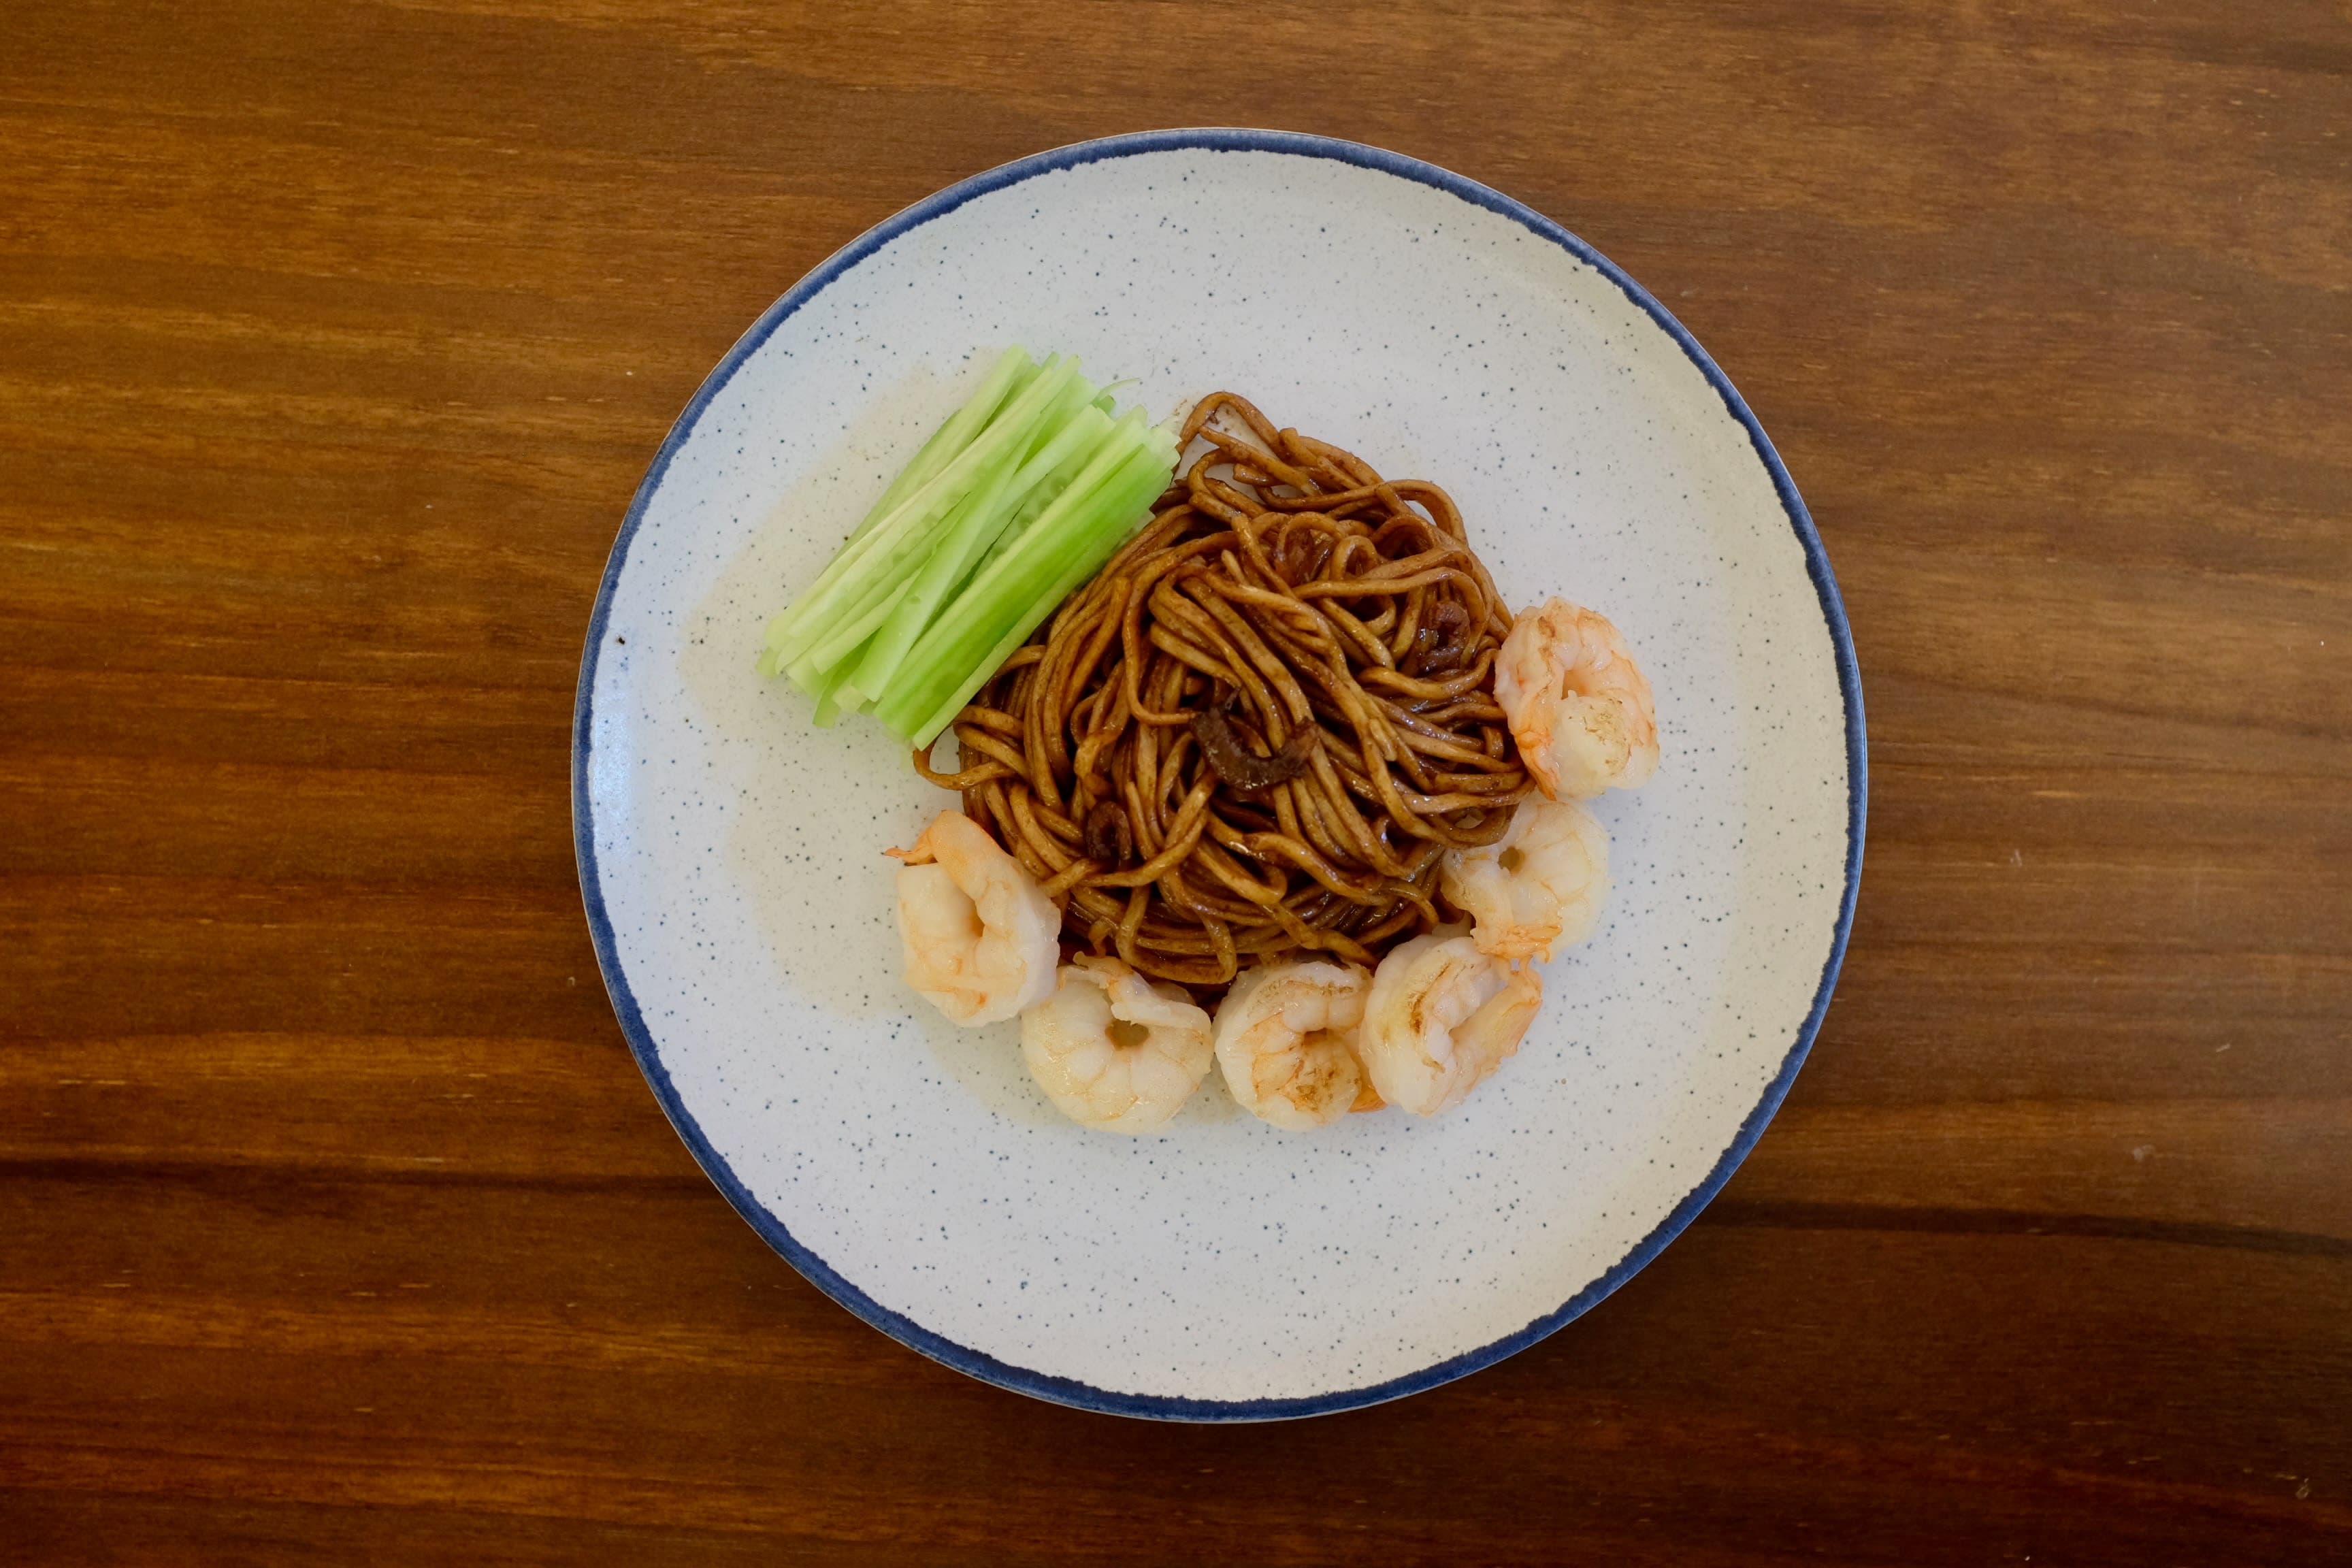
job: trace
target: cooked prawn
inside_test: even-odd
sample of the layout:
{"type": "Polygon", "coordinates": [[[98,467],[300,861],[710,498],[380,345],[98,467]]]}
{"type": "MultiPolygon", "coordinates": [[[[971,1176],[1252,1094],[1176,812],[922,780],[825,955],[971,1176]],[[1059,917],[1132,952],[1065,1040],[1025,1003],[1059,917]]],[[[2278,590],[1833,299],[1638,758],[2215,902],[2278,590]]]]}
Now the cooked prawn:
{"type": "Polygon", "coordinates": [[[1358,964],[1319,961],[1271,963],[1247,971],[1231,988],[1215,1015],[1215,1055],[1225,1082],[1238,1103],[1278,1129],[1302,1131],[1328,1124],[1356,1109],[1375,1110],[1381,1102],[1365,1078],[1354,1047],[1372,975],[1358,964]]]}
{"type": "Polygon", "coordinates": [[[1657,764],[1659,751],[1651,689],[1615,625],[1598,613],[1558,598],[1518,615],[1496,660],[1496,691],[1529,773],[1549,797],[1591,798],[1612,787],[1633,788],[1646,781],[1657,764]]]}
{"type": "Polygon", "coordinates": [[[1212,1020],[1179,985],[1151,982],[1117,957],[1083,955],[1060,970],[1053,993],[1024,1012],[1020,1022],[1024,1056],[1036,1083],[1063,1114],[1088,1128],[1131,1133],[1152,1131],[1174,1115],[1207,1075],[1213,1058],[1212,1020]]]}
{"type": "Polygon", "coordinates": [[[949,810],[935,819],[909,849],[888,851],[904,863],[898,875],[898,908],[908,983],[959,1025],[978,1026],[1010,1019],[1052,993],[1062,914],[1031,874],[983,829],[961,814],[949,810]]]}
{"type": "Polygon", "coordinates": [[[1443,926],[1391,950],[1376,971],[1359,1038],[1359,1054],[1382,1098],[1421,1116],[1432,1116],[1458,1103],[1517,1048],[1541,1004],[1541,983],[1533,968],[1514,968],[1482,952],[1461,926],[1443,926]]]}
{"type": "Polygon", "coordinates": [[[1441,888],[1447,900],[1475,921],[1473,940],[1480,952],[1514,963],[1551,956],[1556,947],[1584,942],[1597,924],[1609,889],[1607,833],[1580,800],[1554,801],[1530,796],[1519,803],[1503,837],[1490,846],[1449,850],[1441,865],[1441,888]]]}

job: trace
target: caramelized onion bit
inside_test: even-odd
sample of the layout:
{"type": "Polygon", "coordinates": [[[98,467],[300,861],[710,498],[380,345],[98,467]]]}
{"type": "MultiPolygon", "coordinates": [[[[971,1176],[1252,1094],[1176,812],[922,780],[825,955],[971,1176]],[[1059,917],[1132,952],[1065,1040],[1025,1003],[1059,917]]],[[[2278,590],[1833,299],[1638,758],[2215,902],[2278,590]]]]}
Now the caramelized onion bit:
{"type": "Polygon", "coordinates": [[[1189,723],[1192,732],[1221,781],[1234,791],[1259,792],[1300,775],[1307,770],[1318,740],[1312,728],[1301,727],[1272,756],[1260,756],[1250,750],[1236,724],[1222,711],[1209,710],[1193,714],[1189,723]]]}
{"type": "Polygon", "coordinates": [[[1126,809],[1117,802],[1106,800],[1094,805],[1084,821],[1084,841],[1087,858],[1102,866],[1114,868],[1122,868],[1130,863],[1133,852],[1132,828],[1126,809]]]}

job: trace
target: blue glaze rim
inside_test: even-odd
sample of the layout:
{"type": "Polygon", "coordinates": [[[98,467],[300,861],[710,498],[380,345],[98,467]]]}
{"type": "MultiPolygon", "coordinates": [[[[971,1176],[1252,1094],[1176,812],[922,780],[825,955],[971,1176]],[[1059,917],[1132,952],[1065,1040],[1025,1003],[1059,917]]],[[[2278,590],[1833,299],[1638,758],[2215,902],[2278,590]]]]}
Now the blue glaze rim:
{"type": "Polygon", "coordinates": [[[1799,1072],[1822,1022],[1849,940],[1859,886],[1866,817],[1867,766],[1862,691],[1848,620],[1825,550],[1792,480],[1759,424],[1724,373],[1664,306],[1615,264],[1566,228],[1496,190],[1426,162],[1372,146],[1304,133],[1249,129],[1206,128],[1136,132],[1050,150],[974,175],[902,210],[834,254],[775,301],[730,350],[677,417],[635,493],[610,555],[590,619],[575,700],[572,768],[573,831],[585,912],[599,965],[624,1033],[660,1106],[708,1175],[759,1236],[828,1296],[874,1327],[919,1352],[977,1379],[1047,1401],[1108,1415],[1193,1422],[1263,1421],[1332,1414],[1411,1395],[1478,1371],[1532,1345],[1598,1304],[1657,1256],[1715,1196],[1757,1142],[1799,1072]],[[1710,1173],[1625,1257],[1557,1310],[1488,1344],[1382,1384],[1297,1398],[1223,1401],[1120,1393],[1016,1366],[945,1338],[875,1301],[793,1237],[751,1194],[709,1142],[672,1084],[623,970],[601,890],[588,790],[594,687],[611,604],[636,531],[671,463],[712,399],[781,324],[832,282],[891,240],[980,196],[1039,175],[1126,155],[1194,149],[1270,153],[1329,159],[1427,184],[1520,224],[1598,270],[1624,292],[1685,352],[1749,436],[1804,552],[1833,647],[1844,709],[1849,767],[1849,839],[1843,894],[1832,946],[1811,1008],[1776,1076],[1710,1173]]]}

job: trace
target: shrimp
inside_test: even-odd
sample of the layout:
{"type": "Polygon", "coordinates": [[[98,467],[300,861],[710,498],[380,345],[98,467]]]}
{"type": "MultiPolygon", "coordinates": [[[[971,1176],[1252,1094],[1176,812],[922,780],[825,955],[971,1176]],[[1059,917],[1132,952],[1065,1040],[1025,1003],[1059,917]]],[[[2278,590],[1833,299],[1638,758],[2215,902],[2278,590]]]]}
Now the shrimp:
{"type": "Polygon", "coordinates": [[[1533,968],[1511,968],[1499,959],[1482,952],[1463,926],[1443,926],[1392,949],[1376,971],[1359,1039],[1359,1052],[1377,1090],[1385,1100],[1418,1115],[1432,1116],[1458,1103],[1517,1048],[1541,1004],[1541,983],[1533,968]]]}
{"type": "Polygon", "coordinates": [[[1503,837],[1493,845],[1448,851],[1441,864],[1441,887],[1447,900],[1475,921],[1474,942],[1480,952],[1517,963],[1531,958],[1549,959],[1556,947],[1586,942],[1597,924],[1609,889],[1607,835],[1582,801],[1528,798],[1519,803],[1503,837]]]}
{"type": "Polygon", "coordinates": [[[898,907],[908,984],[957,1024],[974,1026],[1007,1020],[1052,994],[1062,915],[1031,874],[980,826],[950,810],[937,817],[909,849],[888,851],[905,863],[898,874],[898,907]]]}
{"type": "Polygon", "coordinates": [[[1355,1039],[1372,975],[1353,963],[1317,961],[1268,963],[1247,972],[1234,984],[1215,1014],[1215,1055],[1229,1089],[1242,1107],[1277,1128],[1300,1131],[1327,1124],[1355,1110],[1379,1108],[1356,1055],[1355,1039]]]}
{"type": "Polygon", "coordinates": [[[1062,1114],[1088,1128],[1130,1133],[1150,1132],[1170,1120],[1205,1078],[1213,1058],[1210,1015],[1189,1002],[1186,991],[1171,984],[1153,983],[1116,957],[1083,955],[1061,969],[1053,994],[1021,1014],[1023,1053],[1034,1080],[1062,1114]]]}
{"type": "Polygon", "coordinates": [[[1652,776],[1659,753],[1651,688],[1614,625],[1600,614],[1556,598],[1517,616],[1496,662],[1496,691],[1528,771],[1548,797],[1591,798],[1610,787],[1634,788],[1652,776]]]}

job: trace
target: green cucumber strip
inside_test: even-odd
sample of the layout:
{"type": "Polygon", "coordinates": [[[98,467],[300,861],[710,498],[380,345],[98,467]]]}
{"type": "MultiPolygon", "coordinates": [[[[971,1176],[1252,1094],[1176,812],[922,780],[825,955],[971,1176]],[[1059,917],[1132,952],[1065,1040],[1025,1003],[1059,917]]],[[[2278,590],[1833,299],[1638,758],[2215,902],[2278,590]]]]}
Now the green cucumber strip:
{"type": "Polygon", "coordinates": [[[1005,492],[1016,471],[1011,454],[951,513],[925,559],[911,568],[887,619],[864,640],[851,677],[863,691],[887,692],[891,676],[943,602],[961,584],[973,537],[992,535],[1005,510],[1005,492]]]}
{"type": "Polygon", "coordinates": [[[1040,363],[1016,347],[998,356],[974,391],[926,440],[810,585],[766,625],[755,667],[762,675],[784,674],[814,696],[820,727],[863,708],[896,734],[929,743],[1024,641],[1129,539],[1171,479],[1177,455],[1170,430],[1144,424],[1139,409],[1116,416],[1117,384],[1098,387],[1083,378],[1076,360],[1050,354],[1040,363]]]}
{"type": "Polygon", "coordinates": [[[925,744],[937,736],[1035,629],[1075,592],[1095,575],[1132,534],[1168,480],[1171,468],[1146,452],[1104,491],[1093,528],[1076,542],[1065,566],[970,667],[964,675],[934,701],[926,716],[911,729],[908,738],[915,744],[925,744]]]}
{"type": "Polygon", "coordinates": [[[874,578],[896,574],[932,543],[947,513],[979,480],[990,460],[1030,437],[1039,416],[1053,405],[1078,373],[1075,359],[1052,363],[1026,384],[968,446],[870,530],[845,546],[814,584],[770,628],[772,645],[788,660],[825,631],[837,613],[863,599],[874,578]]]}
{"type": "Polygon", "coordinates": [[[774,665],[813,693],[855,649],[857,642],[890,613],[908,579],[902,577],[895,581],[885,579],[874,584],[860,601],[835,616],[826,634],[795,647],[792,651],[772,650],[774,665]],[[835,635],[847,627],[851,635],[847,641],[834,641],[835,635]]]}
{"type": "MultiPolygon", "coordinates": [[[[1067,518],[1083,513],[1083,508],[1130,456],[1144,447],[1137,421],[1121,420],[1091,456],[1087,463],[1011,548],[981,572],[918,642],[908,667],[936,677],[938,659],[974,622],[1008,613],[1004,600],[1023,562],[1060,542],[1067,518]]],[[[909,717],[895,690],[877,705],[877,712],[909,717]]]]}
{"type": "Polygon", "coordinates": [[[820,728],[831,728],[845,710],[855,711],[861,702],[854,688],[848,688],[845,676],[836,674],[815,693],[817,698],[814,723],[820,728]]]}
{"type": "Polygon", "coordinates": [[[929,548],[945,516],[960,497],[960,487],[944,479],[937,479],[897,508],[892,516],[843,552],[803,596],[769,626],[767,645],[786,663],[797,658],[843,618],[871,602],[875,593],[929,548]]]}
{"type": "Polygon", "coordinates": [[[827,671],[845,663],[890,616],[913,585],[914,578],[903,577],[873,596],[866,605],[837,623],[828,633],[809,647],[803,657],[812,665],[827,671]]]}
{"type": "MultiPolygon", "coordinates": [[[[982,559],[974,572],[983,571],[1017,542],[1042,513],[1076,479],[1096,455],[1095,447],[1073,452],[1058,468],[1039,477],[1017,507],[1002,532],[982,559]]],[[[1106,417],[1104,427],[1108,431],[1111,422],[1106,417]]],[[[1091,407],[1101,413],[1099,401],[1091,407]]]]}
{"type": "MultiPolygon", "coordinates": [[[[1036,395],[1007,410],[1001,428],[992,426],[957,462],[971,462],[974,483],[945,513],[884,555],[878,552],[834,584],[832,607],[797,627],[782,640],[778,652],[786,660],[812,656],[818,668],[830,669],[877,632],[914,584],[927,579],[927,564],[955,534],[970,509],[987,509],[997,479],[1019,472],[1019,459],[1048,437],[1050,421],[1072,405],[1082,407],[1090,385],[1076,374],[1076,361],[1062,361],[1043,373],[1032,385],[1036,395]],[[891,600],[877,619],[875,609],[886,591],[891,600]]],[[[885,649],[885,661],[853,677],[863,690],[879,694],[888,669],[898,662],[885,649]]],[[[902,636],[909,646],[931,616],[927,614],[902,636]]]]}
{"type": "Polygon", "coordinates": [[[966,679],[1010,626],[1025,617],[1032,627],[1058,602],[1038,598],[1097,534],[1126,529],[1158,491],[1133,501],[1129,493],[1157,479],[1164,489],[1170,468],[1162,444],[1145,439],[1139,421],[1125,420],[1089,468],[1071,483],[1013,548],[973,581],[923,637],[890,693],[875,709],[877,719],[906,734],[966,679]]]}
{"type": "Polygon", "coordinates": [[[861,691],[887,693],[892,679],[919,638],[967,583],[979,558],[1000,541],[1018,505],[1045,478],[1108,435],[1114,426],[1087,402],[1081,402],[1060,429],[1014,471],[1008,466],[996,483],[973,493],[972,502],[932,553],[913,587],[869,644],[854,678],[861,691]]]}
{"type": "Polygon", "coordinates": [[[1018,345],[1006,349],[992,367],[976,392],[946,420],[894,479],[850,538],[855,540],[938,473],[939,469],[968,446],[1008,398],[1015,395],[1040,369],[1018,345]]]}
{"type": "MultiPolygon", "coordinates": [[[[973,395],[939,426],[914,458],[893,479],[859,524],[849,534],[811,591],[823,583],[861,541],[912,495],[928,484],[946,464],[966,448],[1004,403],[1030,382],[1040,370],[1017,345],[1002,354],[973,395]]],[[[772,647],[781,647],[810,597],[805,592],[801,598],[772,616],[763,632],[763,641],[772,647]]]]}

